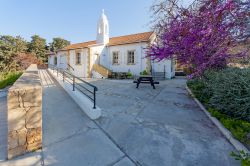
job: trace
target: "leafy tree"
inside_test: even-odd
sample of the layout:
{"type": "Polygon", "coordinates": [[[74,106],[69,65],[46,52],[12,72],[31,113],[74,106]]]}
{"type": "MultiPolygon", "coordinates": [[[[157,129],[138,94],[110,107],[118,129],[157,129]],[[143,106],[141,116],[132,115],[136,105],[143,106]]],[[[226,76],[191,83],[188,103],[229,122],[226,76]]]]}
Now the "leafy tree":
{"type": "Polygon", "coordinates": [[[8,45],[10,51],[14,51],[15,44],[15,40],[16,41],[14,37],[7,35],[2,35],[4,36],[0,36],[0,39],[2,43],[1,43],[3,47],[4,44],[7,48],[8,45]]]}
{"type": "Polygon", "coordinates": [[[22,53],[27,51],[27,43],[24,39],[19,36],[13,37],[14,36],[4,35],[2,36],[0,36],[0,40],[6,45],[8,45],[13,52],[18,53],[22,53]]]}
{"type": "Polygon", "coordinates": [[[20,36],[16,36],[15,41],[15,52],[20,53],[22,53],[27,52],[28,48],[28,43],[20,36]]]}
{"type": "Polygon", "coordinates": [[[53,38],[53,42],[49,44],[50,46],[50,51],[54,52],[59,49],[61,49],[67,46],[68,45],[70,45],[70,42],[62,38],[58,37],[57,38],[53,38]]]}
{"type": "Polygon", "coordinates": [[[3,72],[13,70],[15,70],[17,66],[16,61],[15,63],[14,58],[17,54],[18,53],[16,48],[18,48],[15,46],[19,45],[16,38],[8,35],[3,35],[5,36],[0,36],[0,71],[3,72]]]}
{"type": "Polygon", "coordinates": [[[250,6],[248,1],[242,0],[199,0],[189,8],[185,8],[179,5],[177,0],[164,0],[158,5],[154,5],[153,8],[154,14],[158,17],[158,21],[155,27],[157,34],[157,41],[149,48],[149,54],[152,59],[160,60],[172,58],[176,57],[179,62],[183,65],[188,66],[193,73],[190,77],[202,75],[206,69],[217,69],[224,68],[230,58],[241,57],[245,56],[246,51],[242,51],[236,54],[231,53],[229,49],[237,44],[241,40],[245,40],[247,36],[246,31],[249,19],[249,12],[250,6]],[[165,7],[163,2],[164,2],[170,6],[165,7]]]}
{"type": "Polygon", "coordinates": [[[0,40],[0,71],[3,72],[7,71],[16,65],[13,64],[13,60],[14,54],[12,53],[15,53],[11,50],[11,46],[10,48],[7,44],[0,40]]]}
{"type": "Polygon", "coordinates": [[[43,62],[46,62],[47,58],[45,55],[46,51],[47,51],[46,48],[46,41],[43,37],[42,39],[39,35],[34,35],[30,38],[32,38],[31,42],[28,45],[28,51],[31,53],[35,54],[39,59],[43,60],[43,62]]]}
{"type": "Polygon", "coordinates": [[[42,58],[45,62],[46,58],[45,56],[44,45],[47,43],[43,42],[46,40],[39,38],[41,37],[33,37],[33,40],[28,44],[22,37],[18,36],[14,37],[9,35],[4,35],[0,36],[0,75],[4,74],[2,73],[7,73],[11,71],[23,70],[27,68],[30,64],[35,63],[41,65],[42,63],[42,58]],[[30,52],[31,50],[32,54],[28,53],[28,46],[30,52]],[[38,56],[34,56],[35,53],[38,56]]]}

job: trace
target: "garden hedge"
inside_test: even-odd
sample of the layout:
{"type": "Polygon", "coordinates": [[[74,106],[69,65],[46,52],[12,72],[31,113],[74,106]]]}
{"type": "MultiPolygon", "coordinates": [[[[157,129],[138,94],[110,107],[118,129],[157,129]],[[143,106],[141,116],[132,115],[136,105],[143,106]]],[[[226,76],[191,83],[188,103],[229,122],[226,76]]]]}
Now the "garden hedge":
{"type": "Polygon", "coordinates": [[[250,69],[228,68],[223,70],[217,71],[209,71],[205,72],[201,78],[198,78],[188,81],[188,85],[192,90],[198,99],[200,100],[208,106],[213,108],[217,110],[222,113],[234,118],[239,119],[246,120],[250,122],[250,69]]]}

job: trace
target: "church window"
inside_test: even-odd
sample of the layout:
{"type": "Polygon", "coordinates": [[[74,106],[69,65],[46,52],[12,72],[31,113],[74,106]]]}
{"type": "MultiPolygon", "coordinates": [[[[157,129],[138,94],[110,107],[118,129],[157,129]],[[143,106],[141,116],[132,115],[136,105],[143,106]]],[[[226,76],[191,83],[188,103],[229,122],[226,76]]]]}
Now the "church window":
{"type": "Polygon", "coordinates": [[[81,54],[80,53],[76,53],[76,65],[82,64],[81,63],[81,54]]]}
{"type": "Polygon", "coordinates": [[[113,57],[112,62],[114,64],[118,64],[119,62],[119,52],[118,51],[115,51],[114,50],[113,55],[112,59],[113,57]]]}
{"type": "Polygon", "coordinates": [[[135,51],[128,51],[127,62],[127,64],[135,64],[135,51]]]}

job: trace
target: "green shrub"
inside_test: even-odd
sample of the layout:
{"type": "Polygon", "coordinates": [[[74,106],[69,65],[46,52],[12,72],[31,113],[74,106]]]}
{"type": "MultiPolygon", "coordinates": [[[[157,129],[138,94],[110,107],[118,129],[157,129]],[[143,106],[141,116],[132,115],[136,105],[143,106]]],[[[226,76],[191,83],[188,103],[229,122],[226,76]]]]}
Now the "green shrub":
{"type": "Polygon", "coordinates": [[[143,72],[140,72],[140,75],[148,75],[148,73],[145,69],[143,72]]]}
{"type": "Polygon", "coordinates": [[[198,98],[202,103],[206,104],[208,103],[211,96],[210,97],[210,93],[207,93],[208,90],[205,79],[199,78],[195,78],[197,79],[189,80],[187,83],[188,86],[191,90],[192,88],[192,91],[196,98],[198,98]]]}
{"type": "Polygon", "coordinates": [[[127,74],[128,78],[131,78],[133,76],[131,72],[128,72],[127,74]]]}
{"type": "Polygon", "coordinates": [[[229,68],[219,71],[209,71],[205,72],[202,78],[198,78],[188,81],[187,84],[193,92],[196,97],[203,103],[207,106],[214,108],[220,112],[229,116],[232,117],[245,120],[250,121],[250,69],[229,68]]]}
{"type": "Polygon", "coordinates": [[[7,73],[1,73],[0,76],[0,89],[2,89],[6,87],[7,86],[11,85],[21,76],[22,72],[11,72],[7,73]]]}
{"type": "Polygon", "coordinates": [[[204,104],[206,105],[209,104],[210,98],[212,97],[213,93],[212,89],[210,88],[209,84],[213,83],[213,81],[212,81],[216,75],[216,71],[206,71],[203,77],[197,78],[190,80],[187,82],[187,86],[191,89],[195,96],[197,98],[204,104]]]}
{"type": "Polygon", "coordinates": [[[214,73],[213,79],[209,79],[208,84],[208,89],[212,90],[212,95],[209,101],[210,106],[223,113],[232,117],[233,117],[250,121],[250,69],[243,69],[230,68],[214,73]]]}
{"type": "Polygon", "coordinates": [[[208,71],[204,73],[203,77],[190,80],[187,83],[188,87],[191,89],[197,99],[198,99],[202,102],[211,114],[213,116],[217,118],[227,129],[231,131],[232,135],[248,147],[250,147],[250,138],[249,140],[250,132],[250,116],[249,118],[250,110],[250,69],[241,69],[229,68],[219,71],[208,71]]]}

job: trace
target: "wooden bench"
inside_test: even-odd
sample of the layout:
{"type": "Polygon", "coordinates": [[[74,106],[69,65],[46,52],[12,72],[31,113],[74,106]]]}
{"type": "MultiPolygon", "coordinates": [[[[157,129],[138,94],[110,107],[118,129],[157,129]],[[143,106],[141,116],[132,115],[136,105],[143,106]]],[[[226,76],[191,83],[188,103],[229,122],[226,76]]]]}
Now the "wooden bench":
{"type": "Polygon", "coordinates": [[[152,84],[150,85],[154,88],[152,89],[155,89],[155,84],[159,84],[159,82],[154,81],[152,76],[148,76],[144,75],[146,76],[139,76],[139,78],[138,79],[133,81],[133,83],[136,83],[137,84],[136,88],[138,88],[140,84],[141,83],[148,84],[152,84]]]}

